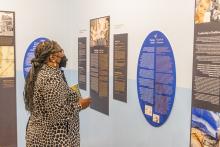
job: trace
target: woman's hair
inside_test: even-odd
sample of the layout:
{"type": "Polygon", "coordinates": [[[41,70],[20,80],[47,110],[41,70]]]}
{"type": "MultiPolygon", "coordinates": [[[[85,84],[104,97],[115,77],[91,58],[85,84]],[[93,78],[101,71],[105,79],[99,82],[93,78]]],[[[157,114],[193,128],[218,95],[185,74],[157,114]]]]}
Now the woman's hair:
{"type": "Polygon", "coordinates": [[[37,75],[43,65],[47,62],[49,55],[53,53],[61,50],[61,48],[57,42],[48,40],[43,42],[42,42],[37,45],[35,52],[35,56],[31,61],[32,66],[25,80],[24,94],[25,109],[30,112],[32,112],[33,108],[33,100],[34,88],[35,82],[37,78],[37,75]]]}

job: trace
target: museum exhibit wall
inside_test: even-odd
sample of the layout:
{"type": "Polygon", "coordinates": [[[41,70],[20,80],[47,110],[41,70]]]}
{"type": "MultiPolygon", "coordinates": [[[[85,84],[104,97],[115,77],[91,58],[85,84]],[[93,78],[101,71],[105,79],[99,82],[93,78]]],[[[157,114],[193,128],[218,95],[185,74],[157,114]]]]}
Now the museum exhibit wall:
{"type": "MultiPolygon", "coordinates": [[[[90,53],[89,49],[90,23],[90,19],[106,16],[110,16],[110,40],[109,61],[110,65],[109,70],[109,115],[105,115],[92,109],[81,112],[81,143],[83,147],[99,147],[103,146],[110,147],[145,147],[185,147],[189,146],[190,140],[191,99],[193,45],[194,13],[194,1],[188,0],[184,1],[174,0],[167,1],[161,0],[152,1],[148,0],[113,0],[109,1],[105,0],[94,0],[92,1],[84,0],[71,1],[72,11],[71,23],[72,41],[75,58],[74,59],[74,70],[77,76],[78,63],[77,59],[78,37],[87,37],[87,81],[89,81],[89,59],[90,53]],[[173,108],[167,121],[160,127],[156,128],[150,125],[145,119],[142,113],[139,103],[137,89],[137,63],[140,50],[145,38],[154,30],[158,30],[164,33],[170,42],[173,50],[176,66],[176,91],[173,108]],[[113,34],[128,33],[128,71],[127,104],[113,99],[113,34]]],[[[82,91],[83,95],[89,95],[89,82],[87,82],[87,91],[82,91]]]]}
{"type": "Polygon", "coordinates": [[[194,1],[188,0],[183,1],[177,0],[164,1],[164,0],[151,1],[147,0],[107,0],[65,0],[65,2],[61,0],[40,0],[36,1],[32,0],[0,0],[0,10],[15,12],[16,30],[16,57],[17,119],[17,138],[19,147],[25,147],[25,131],[28,114],[24,109],[23,96],[24,79],[23,74],[23,59],[28,45],[34,40],[39,37],[46,37],[58,41],[65,50],[68,58],[68,66],[66,70],[67,79],[70,85],[78,82],[78,37],[87,37],[87,91],[81,90],[82,96],[89,96],[89,43],[90,19],[106,16],[110,16],[110,24],[109,77],[109,115],[105,115],[90,108],[81,112],[80,117],[81,147],[125,147],[140,147],[144,146],[155,147],[185,147],[189,145],[190,137],[191,103],[192,63],[193,49],[194,1]],[[138,56],[143,42],[146,36],[154,30],[158,30],[164,33],[169,40],[173,50],[176,67],[176,93],[173,108],[167,121],[160,127],[156,128],[150,125],[145,119],[140,108],[137,91],[137,80],[136,80],[138,56]],[[113,99],[113,34],[128,33],[128,72],[127,103],[121,102],[113,99]]]}
{"type": "MultiPolygon", "coordinates": [[[[16,44],[16,85],[17,93],[16,91],[17,107],[17,139],[18,147],[25,147],[25,131],[28,114],[24,109],[23,94],[24,81],[23,70],[23,62],[25,53],[30,43],[39,37],[46,37],[58,41],[65,50],[69,58],[72,58],[71,56],[70,43],[71,45],[70,38],[70,34],[69,30],[70,26],[69,22],[70,14],[68,11],[70,10],[68,0],[64,3],[63,1],[59,0],[40,0],[36,1],[32,0],[0,0],[0,10],[5,11],[15,11],[16,37],[15,36],[16,44]]],[[[68,66],[72,63],[70,59],[70,63],[68,66]]]]}

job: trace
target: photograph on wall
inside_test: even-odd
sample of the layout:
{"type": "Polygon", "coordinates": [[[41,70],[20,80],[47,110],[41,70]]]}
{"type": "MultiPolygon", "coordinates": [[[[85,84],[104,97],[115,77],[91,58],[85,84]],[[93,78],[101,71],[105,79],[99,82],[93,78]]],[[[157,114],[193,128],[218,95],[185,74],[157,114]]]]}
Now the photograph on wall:
{"type": "Polygon", "coordinates": [[[14,34],[14,16],[12,12],[0,12],[0,36],[13,36],[14,34]]]}
{"type": "Polygon", "coordinates": [[[220,22],[220,1],[218,0],[196,0],[196,4],[195,19],[195,24],[198,24],[212,22],[220,22]]]}
{"type": "Polygon", "coordinates": [[[14,37],[15,32],[14,31],[15,27],[14,24],[15,20],[14,17],[14,13],[12,12],[4,11],[0,11],[0,46],[13,46],[15,44],[14,37]]]}
{"type": "Polygon", "coordinates": [[[14,21],[14,12],[12,12],[0,11],[0,95],[1,93],[0,100],[0,147],[4,147],[8,146],[13,147],[17,146],[17,131],[16,110],[16,77],[15,70],[16,72],[15,63],[15,38],[14,34],[15,34],[14,30],[15,26],[14,21]]]}
{"type": "Polygon", "coordinates": [[[220,17],[219,8],[219,0],[196,0],[195,15],[194,38],[193,62],[192,89],[192,110],[191,133],[191,146],[202,147],[216,147],[220,145],[219,140],[220,142],[220,26],[219,15],[220,17]]]}
{"type": "Polygon", "coordinates": [[[78,39],[78,80],[79,88],[85,90],[86,90],[86,83],[87,79],[86,81],[87,64],[85,63],[87,63],[86,56],[87,58],[86,53],[87,53],[86,46],[87,46],[86,41],[87,38],[85,37],[81,37],[79,38],[78,39]]]}
{"type": "Polygon", "coordinates": [[[110,18],[111,17],[107,16],[106,17],[102,17],[93,19],[90,20],[90,96],[92,97],[92,101],[91,108],[100,112],[104,114],[109,114],[109,44],[110,24],[110,18]]]}
{"type": "Polygon", "coordinates": [[[128,34],[126,33],[124,34],[115,34],[114,37],[114,53],[113,62],[114,60],[113,67],[113,99],[118,100],[123,102],[127,102],[127,63],[128,45],[128,34]]]}
{"type": "Polygon", "coordinates": [[[93,19],[90,20],[90,47],[101,46],[105,47],[109,47],[109,41],[110,25],[110,18],[111,17],[108,16],[104,17],[93,19]]]}

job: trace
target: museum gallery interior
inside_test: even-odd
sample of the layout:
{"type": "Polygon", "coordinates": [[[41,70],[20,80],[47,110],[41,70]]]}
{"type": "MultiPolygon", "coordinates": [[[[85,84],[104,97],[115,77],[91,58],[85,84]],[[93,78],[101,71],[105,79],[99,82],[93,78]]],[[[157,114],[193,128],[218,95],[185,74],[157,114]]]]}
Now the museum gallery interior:
{"type": "MultiPolygon", "coordinates": [[[[37,57],[36,48],[45,42],[56,41],[60,46],[68,59],[66,67],[56,67],[59,72],[63,71],[65,75],[62,79],[77,99],[74,103],[79,104],[79,111],[70,112],[72,117],[64,117],[69,120],[79,112],[79,123],[78,130],[80,134],[80,147],[214,147],[220,147],[220,0],[172,0],[168,1],[160,0],[69,0],[0,0],[0,147],[25,147],[27,139],[26,132],[30,118],[34,115],[25,109],[24,89],[28,78],[33,70],[33,62],[37,57]],[[82,109],[81,100],[86,97],[91,97],[91,103],[87,109],[82,109]]],[[[52,134],[51,140],[55,142],[55,136],[60,134],[52,134]]],[[[45,106],[49,105],[47,100],[43,97],[45,106]]],[[[48,61],[52,57],[48,56],[48,61]]],[[[62,105],[58,102],[57,106],[62,105]]],[[[39,122],[38,126],[43,125],[39,122]]]]}

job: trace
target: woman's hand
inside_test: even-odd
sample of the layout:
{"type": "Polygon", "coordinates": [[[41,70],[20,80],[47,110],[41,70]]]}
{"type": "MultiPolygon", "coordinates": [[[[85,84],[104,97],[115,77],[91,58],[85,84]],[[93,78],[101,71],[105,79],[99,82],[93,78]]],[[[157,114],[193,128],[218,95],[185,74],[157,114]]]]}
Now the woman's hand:
{"type": "Polygon", "coordinates": [[[79,101],[80,106],[81,104],[82,109],[86,109],[91,103],[92,102],[91,97],[87,97],[83,98],[80,98],[79,101]]]}

